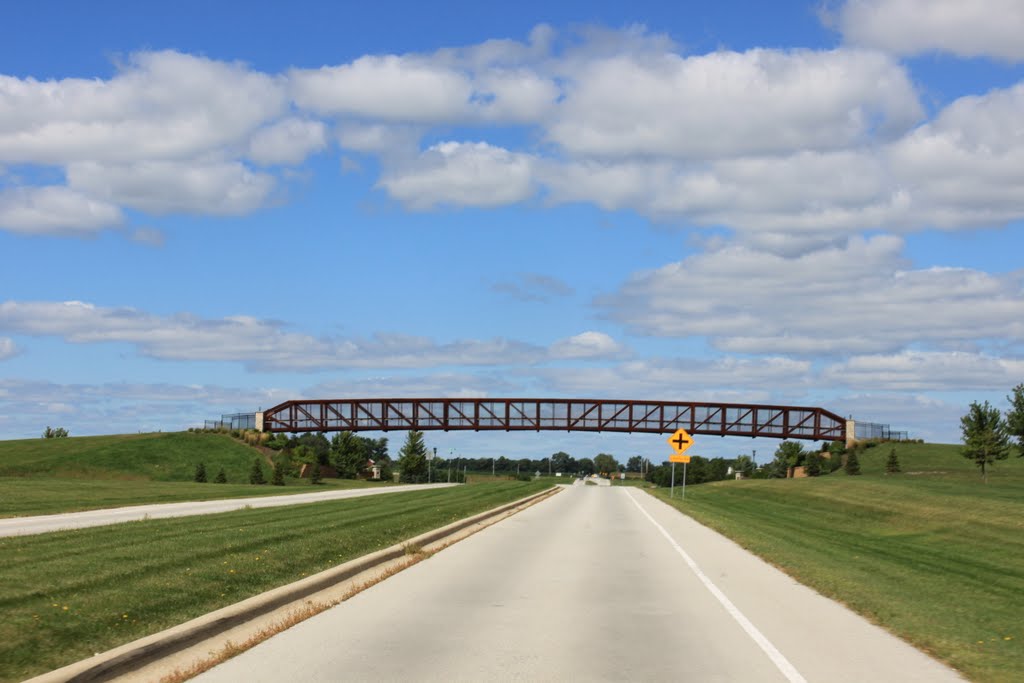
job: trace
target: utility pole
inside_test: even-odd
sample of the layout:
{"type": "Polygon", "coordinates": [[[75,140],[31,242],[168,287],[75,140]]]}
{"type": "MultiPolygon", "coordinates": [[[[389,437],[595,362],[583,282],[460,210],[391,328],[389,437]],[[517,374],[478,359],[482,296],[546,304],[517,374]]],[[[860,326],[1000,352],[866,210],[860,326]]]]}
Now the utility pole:
{"type": "Polygon", "coordinates": [[[495,466],[495,459],[492,455],[492,477],[493,479],[496,475],[495,466]]]}

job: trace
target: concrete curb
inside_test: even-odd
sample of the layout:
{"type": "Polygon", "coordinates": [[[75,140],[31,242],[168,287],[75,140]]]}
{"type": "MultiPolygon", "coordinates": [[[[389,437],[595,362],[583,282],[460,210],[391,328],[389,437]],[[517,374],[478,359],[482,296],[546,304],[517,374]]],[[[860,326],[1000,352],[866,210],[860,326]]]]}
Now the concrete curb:
{"type": "Polygon", "coordinates": [[[405,555],[408,545],[424,546],[440,541],[465,529],[521,507],[525,507],[560,490],[557,486],[425,533],[390,547],[355,559],[301,580],[263,593],[204,615],[182,624],[30,679],[25,683],[81,683],[110,680],[133,671],[291,603],[298,601],[357,575],[405,555]]]}

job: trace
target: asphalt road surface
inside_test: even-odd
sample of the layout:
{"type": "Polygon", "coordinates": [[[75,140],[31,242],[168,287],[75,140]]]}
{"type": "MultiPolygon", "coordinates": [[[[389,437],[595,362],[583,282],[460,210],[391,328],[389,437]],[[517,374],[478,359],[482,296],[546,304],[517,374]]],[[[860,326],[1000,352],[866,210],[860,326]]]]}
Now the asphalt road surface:
{"type": "Polygon", "coordinates": [[[437,484],[394,486],[369,489],[352,489],[320,491],[308,493],[192,502],[143,505],[50,515],[0,519],[0,537],[29,535],[62,530],[84,528],[132,521],[219,513],[241,509],[247,506],[252,508],[275,507],[424,489],[426,487],[449,487],[457,484],[437,484]]]}
{"type": "Polygon", "coordinates": [[[602,680],[904,682],[961,680],[957,674],[843,607],[802,586],[725,539],[635,488],[575,486],[455,545],[196,678],[204,683],[247,681],[598,681],[602,680]]]}

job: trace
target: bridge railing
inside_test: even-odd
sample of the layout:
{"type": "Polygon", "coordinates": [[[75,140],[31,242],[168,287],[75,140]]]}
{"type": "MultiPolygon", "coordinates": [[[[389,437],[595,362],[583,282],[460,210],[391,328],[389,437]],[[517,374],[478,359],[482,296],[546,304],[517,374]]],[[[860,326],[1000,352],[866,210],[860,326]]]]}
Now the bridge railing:
{"type": "Polygon", "coordinates": [[[572,399],[352,399],[287,401],[262,413],[262,430],[271,432],[433,430],[573,431],[671,433],[682,427],[692,434],[806,439],[813,440],[841,440],[845,438],[845,420],[822,408],[808,407],[692,402],[631,401],[572,399]]]}

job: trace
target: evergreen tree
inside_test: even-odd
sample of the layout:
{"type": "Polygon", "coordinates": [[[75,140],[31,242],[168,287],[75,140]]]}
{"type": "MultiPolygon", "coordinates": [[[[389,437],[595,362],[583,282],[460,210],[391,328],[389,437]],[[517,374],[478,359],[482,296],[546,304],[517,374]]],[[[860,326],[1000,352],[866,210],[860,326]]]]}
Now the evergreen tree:
{"type": "Polygon", "coordinates": [[[314,485],[320,484],[322,482],[322,478],[321,471],[319,462],[312,465],[311,476],[311,484],[314,485]]]}
{"type": "Polygon", "coordinates": [[[999,410],[985,401],[982,405],[972,401],[968,414],[961,418],[962,437],[965,445],[962,451],[963,457],[974,460],[981,469],[983,478],[987,484],[987,466],[998,460],[1006,459],[1009,455],[1010,443],[1006,425],[999,410]]]}
{"type": "Polygon", "coordinates": [[[861,471],[859,463],[858,453],[856,449],[851,449],[847,452],[847,456],[845,466],[845,471],[847,475],[860,475],[861,471]]]}
{"type": "Polygon", "coordinates": [[[284,486],[285,484],[284,476],[282,467],[275,465],[273,468],[272,485],[279,486],[284,486]]]}
{"type": "Polygon", "coordinates": [[[1007,398],[1012,408],[1007,412],[1005,421],[1009,435],[1017,439],[1018,453],[1018,457],[1024,457],[1024,384],[1018,384],[1007,398]]]}
{"type": "Polygon", "coordinates": [[[215,478],[214,482],[221,484],[227,483],[226,473],[222,466],[218,472],[215,478]]]}
{"type": "Polygon", "coordinates": [[[196,482],[203,483],[207,482],[207,477],[205,465],[201,462],[196,466],[194,474],[194,481],[196,482]]]}
{"type": "Polygon", "coordinates": [[[253,462],[249,477],[250,484],[259,485],[266,484],[265,476],[262,465],[259,458],[255,458],[253,462]]]}
{"type": "Polygon", "coordinates": [[[899,460],[896,453],[896,448],[891,448],[886,464],[886,472],[889,474],[900,473],[901,471],[899,460]]]}
{"type": "Polygon", "coordinates": [[[421,432],[413,430],[408,432],[406,440],[399,452],[399,459],[398,464],[400,472],[400,481],[408,483],[421,483],[427,481],[427,474],[428,462],[426,457],[427,451],[421,432]]]}

